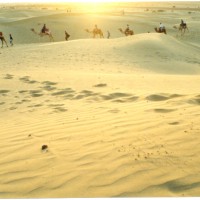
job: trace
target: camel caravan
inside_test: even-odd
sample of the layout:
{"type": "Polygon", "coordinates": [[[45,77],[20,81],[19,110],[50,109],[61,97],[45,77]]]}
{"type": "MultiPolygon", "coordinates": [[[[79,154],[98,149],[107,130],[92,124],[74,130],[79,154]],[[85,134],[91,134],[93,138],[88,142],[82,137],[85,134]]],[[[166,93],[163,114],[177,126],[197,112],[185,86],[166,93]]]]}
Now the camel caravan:
{"type": "MultiPolygon", "coordinates": [[[[50,30],[47,27],[46,29],[46,24],[44,24],[43,29],[42,27],[41,32],[36,32],[34,28],[31,29],[32,32],[40,36],[40,37],[47,36],[50,38],[50,41],[54,41],[54,39],[52,35],[50,30]]],[[[84,30],[88,33],[93,35],[91,36],[94,38],[104,38],[104,35],[102,30],[101,30],[96,24],[92,30],[86,29],[84,30]]],[[[127,26],[124,30],[121,28],[118,29],[122,34],[126,36],[130,36],[134,35],[134,31],[130,29],[128,23],[127,26]]],[[[154,28],[155,32],[160,33],[168,34],[165,27],[161,22],[158,28],[156,27],[154,28]]],[[[186,23],[183,22],[183,20],[181,20],[181,23],[178,29],[180,32],[181,30],[182,36],[185,32],[185,30],[189,30],[186,23]]],[[[67,41],[70,36],[65,30],[65,40],[67,41]]],[[[109,37],[108,35],[107,38],[110,38],[110,33],[108,30],[107,33],[109,33],[109,37]]],[[[174,26],[173,28],[178,28],[174,26]]]]}
{"type": "MultiPolygon", "coordinates": [[[[54,38],[50,30],[46,26],[46,24],[44,24],[40,32],[38,32],[33,28],[31,28],[31,31],[35,34],[41,37],[47,36],[48,38],[49,36],[50,41],[54,41],[54,38]]],[[[91,36],[94,38],[100,37],[98,38],[104,38],[104,35],[102,30],[95,25],[95,26],[92,30],[86,29],[84,30],[88,33],[93,35],[91,36]]],[[[173,26],[174,29],[178,29],[178,33],[181,32],[181,35],[184,35],[187,29],[188,33],[189,31],[187,24],[181,19],[181,22],[178,27],[177,25],[173,26]]],[[[130,36],[134,35],[134,31],[130,29],[128,23],[127,26],[124,30],[121,28],[118,29],[122,34],[126,36],[130,36]]],[[[167,34],[167,32],[165,27],[161,22],[159,26],[154,28],[155,32],[167,34]]],[[[6,41],[4,35],[3,37],[3,32],[0,31],[0,39],[2,44],[1,48],[3,48],[4,43],[8,48],[8,45],[6,41]]],[[[65,30],[65,40],[67,41],[69,39],[70,35],[65,30]]],[[[107,38],[110,38],[110,33],[111,32],[107,31],[107,38]]],[[[13,45],[10,37],[10,40],[11,46],[13,45]]]]}

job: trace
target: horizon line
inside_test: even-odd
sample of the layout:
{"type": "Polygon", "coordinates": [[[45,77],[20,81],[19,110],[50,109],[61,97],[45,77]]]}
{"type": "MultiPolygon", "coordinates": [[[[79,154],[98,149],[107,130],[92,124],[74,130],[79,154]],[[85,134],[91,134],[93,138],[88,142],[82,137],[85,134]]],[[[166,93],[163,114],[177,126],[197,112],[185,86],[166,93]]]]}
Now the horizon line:
{"type": "Polygon", "coordinates": [[[191,0],[193,1],[187,0],[106,0],[96,1],[92,2],[91,0],[86,1],[76,0],[1,0],[0,4],[5,3],[36,3],[40,4],[45,3],[99,3],[97,4],[106,3],[138,3],[159,2],[159,3],[166,2],[175,2],[173,3],[180,2],[189,2],[187,3],[196,2],[200,2],[199,0],[191,0]]]}

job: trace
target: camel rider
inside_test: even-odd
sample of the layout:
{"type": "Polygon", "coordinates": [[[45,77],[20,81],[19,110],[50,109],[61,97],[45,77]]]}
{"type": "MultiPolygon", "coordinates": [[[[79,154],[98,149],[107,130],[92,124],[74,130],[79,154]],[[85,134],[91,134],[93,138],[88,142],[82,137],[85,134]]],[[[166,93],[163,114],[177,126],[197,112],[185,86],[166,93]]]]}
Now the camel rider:
{"type": "Polygon", "coordinates": [[[129,30],[129,25],[127,23],[127,28],[125,29],[125,33],[128,33],[130,29],[129,30]]]}
{"type": "Polygon", "coordinates": [[[161,31],[163,31],[165,29],[164,25],[160,22],[159,29],[161,31]]]}
{"type": "Polygon", "coordinates": [[[46,28],[46,24],[44,24],[42,29],[41,30],[42,33],[44,33],[49,29],[46,28]]]}
{"type": "Polygon", "coordinates": [[[182,18],[181,20],[181,24],[180,24],[183,28],[184,26],[185,28],[186,24],[183,20],[182,18]]]}
{"type": "Polygon", "coordinates": [[[95,27],[94,30],[97,31],[98,29],[97,25],[95,23],[95,27]]]}

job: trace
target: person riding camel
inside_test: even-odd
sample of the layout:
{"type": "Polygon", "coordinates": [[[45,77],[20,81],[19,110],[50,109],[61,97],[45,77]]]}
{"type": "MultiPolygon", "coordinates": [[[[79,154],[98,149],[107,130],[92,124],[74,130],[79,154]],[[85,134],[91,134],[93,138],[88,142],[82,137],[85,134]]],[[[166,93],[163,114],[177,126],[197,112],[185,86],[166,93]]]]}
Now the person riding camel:
{"type": "Polygon", "coordinates": [[[49,30],[46,28],[46,24],[44,24],[41,30],[42,33],[44,33],[49,30]]]}
{"type": "Polygon", "coordinates": [[[127,25],[127,28],[125,30],[125,34],[128,34],[130,30],[129,27],[128,23],[127,25]]]}
{"type": "Polygon", "coordinates": [[[159,29],[161,33],[165,28],[165,26],[160,22],[159,29]]]}
{"type": "Polygon", "coordinates": [[[98,29],[97,25],[95,24],[94,30],[97,31],[98,29]]]}
{"type": "Polygon", "coordinates": [[[68,33],[65,29],[65,40],[67,41],[70,36],[70,34],[68,34],[68,33]]]}
{"type": "Polygon", "coordinates": [[[186,27],[186,23],[182,20],[184,19],[181,19],[181,24],[179,24],[183,27],[186,27]]]}

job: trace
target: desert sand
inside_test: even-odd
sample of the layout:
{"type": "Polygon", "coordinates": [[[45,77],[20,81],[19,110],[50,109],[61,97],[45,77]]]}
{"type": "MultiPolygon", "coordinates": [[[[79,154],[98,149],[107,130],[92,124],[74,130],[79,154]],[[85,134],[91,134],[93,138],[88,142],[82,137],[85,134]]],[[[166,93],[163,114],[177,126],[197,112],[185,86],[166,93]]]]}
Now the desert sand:
{"type": "Polygon", "coordinates": [[[200,81],[200,3],[174,3],[136,3],[108,5],[98,10],[94,5],[89,12],[86,7],[75,5],[21,5],[0,4],[0,29],[4,34],[9,46],[0,48],[0,198],[105,197],[193,197],[200,196],[200,148],[199,144],[200,136],[200,95],[199,91],[200,81]],[[32,28],[38,31],[45,22],[51,31],[55,42],[50,42],[48,36],[40,37],[29,30],[32,28]],[[92,29],[96,23],[103,31],[105,38],[94,38],[84,29],[92,29]],[[178,26],[182,18],[187,22],[189,30],[182,36],[174,26],[178,26]],[[118,28],[126,28],[127,23],[135,34],[127,37],[120,33],[118,28]],[[167,35],[154,32],[154,27],[158,26],[161,21],[166,26],[167,35]],[[8,33],[12,33],[14,40],[14,47],[9,45],[8,33]],[[69,41],[64,41],[64,33],[66,29],[70,35],[69,41]],[[111,35],[108,40],[106,36],[108,29],[111,35]],[[47,145],[47,149],[42,150],[42,145],[47,145]]]}

